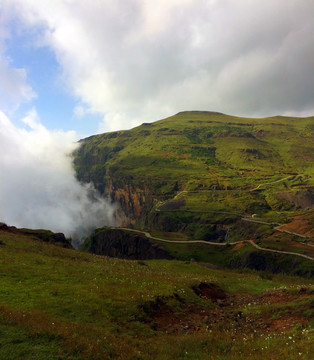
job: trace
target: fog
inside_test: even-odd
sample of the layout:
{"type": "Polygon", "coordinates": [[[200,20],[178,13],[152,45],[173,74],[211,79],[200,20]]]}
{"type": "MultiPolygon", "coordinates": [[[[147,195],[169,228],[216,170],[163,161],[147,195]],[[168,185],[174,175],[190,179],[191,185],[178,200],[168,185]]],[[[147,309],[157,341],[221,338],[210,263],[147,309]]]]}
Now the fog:
{"type": "Polygon", "coordinates": [[[49,131],[41,124],[35,111],[31,111],[21,122],[21,127],[16,127],[4,113],[0,111],[0,166],[1,170],[0,185],[0,221],[17,227],[38,228],[48,229],[57,232],[63,232],[67,237],[71,237],[76,245],[95,228],[106,225],[114,225],[113,213],[116,207],[98,194],[91,184],[83,185],[76,180],[72,162],[71,154],[77,146],[75,132],[49,131]]]}

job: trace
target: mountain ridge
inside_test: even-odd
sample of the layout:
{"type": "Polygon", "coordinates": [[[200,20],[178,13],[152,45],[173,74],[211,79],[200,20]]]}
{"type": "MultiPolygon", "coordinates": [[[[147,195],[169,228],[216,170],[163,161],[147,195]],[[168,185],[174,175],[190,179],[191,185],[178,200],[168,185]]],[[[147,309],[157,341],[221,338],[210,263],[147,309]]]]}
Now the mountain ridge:
{"type": "Polygon", "coordinates": [[[281,233],[272,227],[258,223],[244,224],[239,221],[239,217],[258,217],[266,223],[287,223],[295,216],[304,216],[309,225],[313,224],[312,210],[314,203],[314,169],[313,165],[314,143],[314,117],[297,118],[280,116],[257,119],[231,116],[215,112],[185,111],[153,123],[145,123],[130,130],[124,130],[96,135],[83,140],[75,154],[74,163],[78,180],[85,182],[92,182],[102,194],[120,205],[116,217],[120,226],[183,234],[189,239],[196,239],[223,242],[227,239],[231,242],[250,239],[260,242],[260,246],[289,247],[294,251],[300,242],[312,241],[299,238],[293,238],[293,234],[281,233]]]}

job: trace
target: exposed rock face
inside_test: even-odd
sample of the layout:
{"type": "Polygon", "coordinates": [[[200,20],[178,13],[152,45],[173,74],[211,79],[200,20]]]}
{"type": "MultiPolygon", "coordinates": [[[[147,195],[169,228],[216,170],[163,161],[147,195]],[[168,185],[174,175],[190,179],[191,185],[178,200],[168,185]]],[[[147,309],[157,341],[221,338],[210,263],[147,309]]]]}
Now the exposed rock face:
{"type": "Polygon", "coordinates": [[[106,186],[106,192],[109,198],[120,205],[115,214],[117,222],[120,226],[125,226],[134,225],[137,221],[146,219],[147,214],[151,209],[153,205],[153,198],[151,194],[151,190],[147,188],[145,184],[138,185],[132,184],[132,182],[127,179],[118,179],[107,177],[106,186]]]}
{"type": "Polygon", "coordinates": [[[314,205],[314,194],[309,190],[302,190],[300,191],[295,192],[297,193],[286,192],[282,192],[277,195],[279,199],[282,199],[294,204],[295,206],[305,210],[305,209],[309,209],[313,207],[314,205]]]}
{"type": "Polygon", "coordinates": [[[83,249],[99,255],[104,255],[112,257],[143,260],[152,259],[172,259],[168,252],[154,243],[143,235],[136,234],[125,230],[105,228],[101,228],[96,230],[83,245],[83,249]]]}

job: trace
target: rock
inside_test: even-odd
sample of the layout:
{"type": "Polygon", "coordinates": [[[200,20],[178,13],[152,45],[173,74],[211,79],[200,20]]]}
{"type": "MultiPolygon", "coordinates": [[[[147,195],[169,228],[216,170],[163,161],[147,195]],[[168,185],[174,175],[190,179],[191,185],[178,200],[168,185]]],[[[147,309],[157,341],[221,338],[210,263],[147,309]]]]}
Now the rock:
{"type": "Polygon", "coordinates": [[[305,210],[307,209],[311,209],[314,205],[314,197],[313,193],[309,190],[302,190],[300,191],[295,192],[297,193],[287,192],[282,192],[277,195],[278,198],[289,202],[294,204],[295,206],[305,210]]]}
{"type": "Polygon", "coordinates": [[[91,252],[95,254],[121,258],[142,260],[153,259],[172,259],[168,252],[143,235],[120,229],[102,228],[96,230],[83,245],[82,249],[91,252]]]}

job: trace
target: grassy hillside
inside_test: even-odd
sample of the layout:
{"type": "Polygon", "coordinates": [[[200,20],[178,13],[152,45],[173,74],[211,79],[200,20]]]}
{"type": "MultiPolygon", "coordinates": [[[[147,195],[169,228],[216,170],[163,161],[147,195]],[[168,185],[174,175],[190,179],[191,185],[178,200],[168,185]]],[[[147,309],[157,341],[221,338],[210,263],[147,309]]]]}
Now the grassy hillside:
{"type": "MultiPolygon", "coordinates": [[[[182,113],[153,123],[145,123],[131,130],[106,133],[82,140],[74,161],[78,179],[82,181],[92,181],[99,190],[106,193],[121,206],[118,218],[125,225],[131,225],[137,228],[182,233],[190,239],[201,239],[220,242],[252,239],[269,242],[265,246],[271,246],[275,243],[282,248],[289,246],[300,252],[300,244],[313,239],[314,173],[314,117],[296,118],[279,116],[260,119],[243,118],[208,112],[191,111],[182,113]],[[303,222],[303,226],[292,226],[293,232],[305,237],[276,230],[277,226],[292,222],[296,224],[303,222]],[[256,219],[256,223],[243,222],[243,217],[256,219]]],[[[301,250],[305,252],[310,249],[305,247],[301,250]]]]}
{"type": "Polygon", "coordinates": [[[204,241],[194,241],[179,233],[154,231],[153,234],[145,233],[132,229],[110,228],[104,227],[95,230],[84,243],[81,249],[95,254],[126,259],[146,260],[151,259],[175,259],[205,263],[216,268],[227,268],[266,271],[270,273],[284,273],[290,275],[296,275],[311,278],[314,273],[313,261],[314,257],[314,247],[296,242],[288,241],[285,233],[279,241],[276,237],[271,243],[271,239],[261,240],[256,243],[251,241],[243,241],[219,243],[204,241]],[[291,253],[279,253],[275,251],[287,251],[291,253]]]}
{"type": "Polygon", "coordinates": [[[75,164],[78,176],[83,181],[92,181],[103,191],[107,177],[131,178],[134,183],[148,182],[155,195],[160,199],[169,199],[180,191],[188,191],[181,194],[185,201],[183,208],[206,210],[230,210],[249,214],[256,212],[263,214],[271,210],[293,210],[297,207],[285,197],[277,198],[274,193],[285,192],[295,194],[299,191],[313,187],[313,159],[314,149],[313,118],[289,118],[280,116],[262,119],[239,118],[216,113],[202,112],[184,112],[154,123],[145,124],[128,131],[122,131],[93,136],[82,141],[82,145],[76,155],[75,164]]]}
{"type": "Polygon", "coordinates": [[[60,359],[83,360],[90,359],[212,359],[237,360],[244,359],[310,359],[313,352],[313,286],[309,280],[281,275],[213,269],[201,264],[171,260],[134,261],[106,258],[56,246],[46,242],[35,240],[28,234],[21,234],[0,230],[0,359],[12,360],[21,359],[53,360],[60,359]]]}

